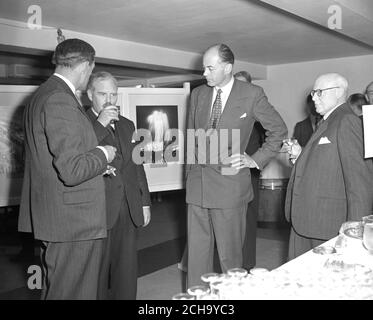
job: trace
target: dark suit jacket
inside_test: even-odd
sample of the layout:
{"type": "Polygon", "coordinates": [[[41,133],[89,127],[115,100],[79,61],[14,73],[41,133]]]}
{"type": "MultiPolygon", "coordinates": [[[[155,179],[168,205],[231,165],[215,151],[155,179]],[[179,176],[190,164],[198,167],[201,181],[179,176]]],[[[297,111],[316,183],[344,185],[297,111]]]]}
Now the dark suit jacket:
{"type": "Polygon", "coordinates": [[[34,232],[35,238],[46,241],[57,242],[94,239],[106,237],[106,229],[104,181],[101,175],[108,163],[102,150],[95,148],[98,143],[91,122],[73,93],[64,81],[55,76],[51,76],[47,81],[38,88],[25,110],[24,117],[25,147],[25,168],[19,218],[19,231],[34,232]]]}
{"type": "Polygon", "coordinates": [[[116,140],[114,139],[111,130],[103,126],[96,120],[97,118],[90,107],[87,113],[93,124],[98,140],[101,145],[114,145],[121,153],[121,159],[118,159],[119,153],[111,164],[116,168],[116,176],[105,176],[107,213],[107,219],[108,229],[113,227],[119,215],[119,212],[123,199],[127,201],[131,218],[135,226],[140,226],[144,224],[143,211],[143,206],[150,206],[151,202],[146,176],[144,170],[143,165],[136,165],[132,160],[132,152],[134,144],[132,142],[132,136],[135,130],[134,124],[129,120],[119,115],[119,120],[115,124],[115,132],[116,140]],[[115,143],[119,140],[119,146],[115,143]]]}
{"type": "Polygon", "coordinates": [[[371,159],[364,160],[362,122],[353,112],[347,104],[343,104],[331,113],[327,120],[323,122],[302,151],[293,168],[289,181],[285,205],[285,211],[286,217],[298,234],[308,237],[325,240],[336,236],[342,223],[348,220],[360,220],[362,216],[370,214],[373,203],[373,169],[371,159]],[[330,141],[330,143],[320,143],[320,141],[330,141]]]}
{"type": "Polygon", "coordinates": [[[311,120],[310,116],[305,119],[297,123],[296,124],[295,126],[293,135],[296,140],[297,138],[298,143],[300,144],[302,148],[306,145],[312,135],[314,130],[313,129],[311,120]]]}
{"type": "Polygon", "coordinates": [[[248,144],[245,151],[248,155],[251,155],[255,153],[261,146],[264,143],[265,139],[265,131],[261,124],[259,122],[255,122],[252,130],[248,144]]]}
{"type": "MultiPolygon", "coordinates": [[[[234,83],[217,128],[218,133],[222,129],[238,129],[240,133],[239,140],[229,139],[228,144],[228,154],[237,147],[240,153],[244,153],[255,121],[259,121],[268,132],[265,142],[252,156],[261,170],[276,154],[282,145],[282,141],[287,135],[287,128],[281,117],[268,101],[261,87],[234,79],[234,83]]],[[[222,163],[220,159],[208,159],[206,164],[198,164],[196,158],[196,164],[187,164],[186,169],[186,202],[192,204],[207,208],[235,208],[243,206],[253,198],[253,194],[250,176],[250,170],[246,168],[233,175],[224,175],[222,170],[227,166],[222,163]]],[[[206,85],[201,85],[192,91],[187,128],[207,130],[209,120],[212,101],[213,88],[206,85]]],[[[195,154],[203,150],[197,146],[195,154]]],[[[209,154],[209,142],[207,145],[207,154],[209,154]]]]}

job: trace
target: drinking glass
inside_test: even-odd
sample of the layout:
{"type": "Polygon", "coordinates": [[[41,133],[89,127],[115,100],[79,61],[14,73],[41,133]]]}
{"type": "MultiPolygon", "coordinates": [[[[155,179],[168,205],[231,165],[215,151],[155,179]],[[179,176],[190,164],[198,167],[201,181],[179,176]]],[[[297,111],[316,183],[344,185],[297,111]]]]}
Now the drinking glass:
{"type": "Polygon", "coordinates": [[[198,301],[200,297],[210,293],[210,288],[204,285],[196,285],[196,286],[189,287],[187,291],[190,295],[195,296],[195,297],[198,301]]]}
{"type": "Polygon", "coordinates": [[[368,215],[370,216],[363,217],[363,223],[364,227],[363,232],[363,243],[365,247],[369,252],[373,254],[373,215],[368,215]]]}
{"type": "Polygon", "coordinates": [[[287,138],[282,141],[283,143],[281,149],[277,152],[284,153],[288,153],[291,147],[294,143],[297,140],[293,138],[287,138]]]}
{"type": "Polygon", "coordinates": [[[373,214],[365,216],[362,217],[363,225],[367,222],[372,222],[373,220],[373,214]]]}
{"type": "Polygon", "coordinates": [[[206,273],[201,276],[201,280],[206,283],[209,284],[214,281],[218,279],[220,275],[217,273],[206,273]]]}
{"type": "Polygon", "coordinates": [[[227,274],[235,278],[240,278],[238,279],[245,277],[248,273],[249,272],[245,269],[241,268],[232,268],[228,270],[227,269],[227,274]]]}
{"type": "Polygon", "coordinates": [[[257,268],[254,268],[250,269],[250,274],[254,275],[255,276],[261,276],[265,275],[269,273],[269,270],[265,268],[255,267],[257,268]]]}
{"type": "MultiPolygon", "coordinates": [[[[103,108],[115,109],[113,108],[115,108],[118,114],[119,117],[120,111],[120,106],[113,105],[111,102],[107,102],[103,104],[103,108]]],[[[115,123],[116,120],[111,120],[110,122],[111,124],[115,123]]]]}
{"type": "Polygon", "coordinates": [[[187,293],[179,293],[172,296],[172,300],[195,300],[195,296],[191,295],[187,293]]]}
{"type": "Polygon", "coordinates": [[[220,296],[220,291],[222,287],[223,285],[224,287],[225,282],[222,280],[216,280],[210,283],[211,290],[211,293],[218,296],[219,298],[220,296]]]}

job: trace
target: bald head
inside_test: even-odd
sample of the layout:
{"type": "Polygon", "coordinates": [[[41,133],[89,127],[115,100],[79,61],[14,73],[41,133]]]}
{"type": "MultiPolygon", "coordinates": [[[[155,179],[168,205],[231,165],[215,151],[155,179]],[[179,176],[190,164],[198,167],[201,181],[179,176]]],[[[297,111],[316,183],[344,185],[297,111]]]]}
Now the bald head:
{"type": "Polygon", "coordinates": [[[232,77],[232,73],[234,60],[234,56],[232,51],[227,45],[223,44],[219,44],[210,47],[206,50],[203,56],[203,67],[204,71],[203,75],[205,76],[208,85],[214,87],[222,87],[228,83],[232,77]]]}
{"type": "Polygon", "coordinates": [[[348,82],[344,77],[339,74],[335,73],[329,73],[320,76],[316,79],[312,93],[313,95],[313,100],[315,103],[316,110],[319,114],[324,115],[336,107],[346,102],[347,98],[348,90],[348,82]]]}

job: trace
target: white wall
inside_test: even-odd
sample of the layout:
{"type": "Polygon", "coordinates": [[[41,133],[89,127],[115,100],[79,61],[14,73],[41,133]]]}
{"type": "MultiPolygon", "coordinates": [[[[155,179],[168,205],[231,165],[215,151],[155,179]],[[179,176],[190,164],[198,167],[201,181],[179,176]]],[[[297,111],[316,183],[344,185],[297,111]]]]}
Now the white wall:
{"type": "MultiPolygon", "coordinates": [[[[322,74],[332,72],[336,72],[346,77],[349,83],[349,93],[363,92],[367,84],[373,80],[373,55],[321,60],[307,62],[268,66],[267,73],[267,80],[255,81],[255,83],[263,87],[270,101],[283,118],[288,128],[290,138],[292,134],[295,124],[306,117],[305,104],[305,99],[312,88],[315,79],[322,74]]],[[[289,166],[286,158],[282,153],[279,158],[269,164],[262,173],[262,178],[279,178],[286,177],[290,172],[284,168],[289,166]]]]}
{"type": "MultiPolygon", "coordinates": [[[[118,60],[157,65],[194,70],[202,67],[201,53],[190,52],[133,42],[73,31],[64,29],[63,33],[66,38],[79,38],[88,42],[95,48],[97,57],[113,59],[118,60]]],[[[8,45],[47,50],[54,50],[57,44],[57,29],[54,27],[45,26],[40,30],[32,30],[27,28],[27,24],[22,22],[0,18],[0,43],[8,45]]],[[[253,77],[260,79],[266,79],[267,75],[267,70],[266,66],[242,61],[237,61],[235,67],[236,71],[241,70],[251,70],[253,77]]]]}

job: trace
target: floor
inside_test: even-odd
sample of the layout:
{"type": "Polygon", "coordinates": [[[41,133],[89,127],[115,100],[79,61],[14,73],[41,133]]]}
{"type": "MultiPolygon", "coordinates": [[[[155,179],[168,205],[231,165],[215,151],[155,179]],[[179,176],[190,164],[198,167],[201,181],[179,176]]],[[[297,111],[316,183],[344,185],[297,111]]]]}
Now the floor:
{"type": "MultiPolygon", "coordinates": [[[[152,220],[149,226],[139,230],[138,241],[138,257],[139,261],[138,284],[138,300],[168,300],[175,294],[185,290],[185,273],[178,269],[177,264],[181,259],[185,243],[186,217],[185,194],[182,190],[157,194],[153,194],[152,220]]],[[[17,215],[17,206],[6,211],[0,211],[0,300],[30,300],[39,299],[40,290],[29,290],[26,283],[31,275],[26,272],[30,265],[38,264],[38,248],[35,249],[35,258],[28,258],[23,261],[15,260],[21,247],[21,235],[16,231],[17,215]]],[[[287,226],[259,222],[257,238],[257,267],[263,267],[271,270],[283,264],[286,260],[289,230],[287,226]]]]}

